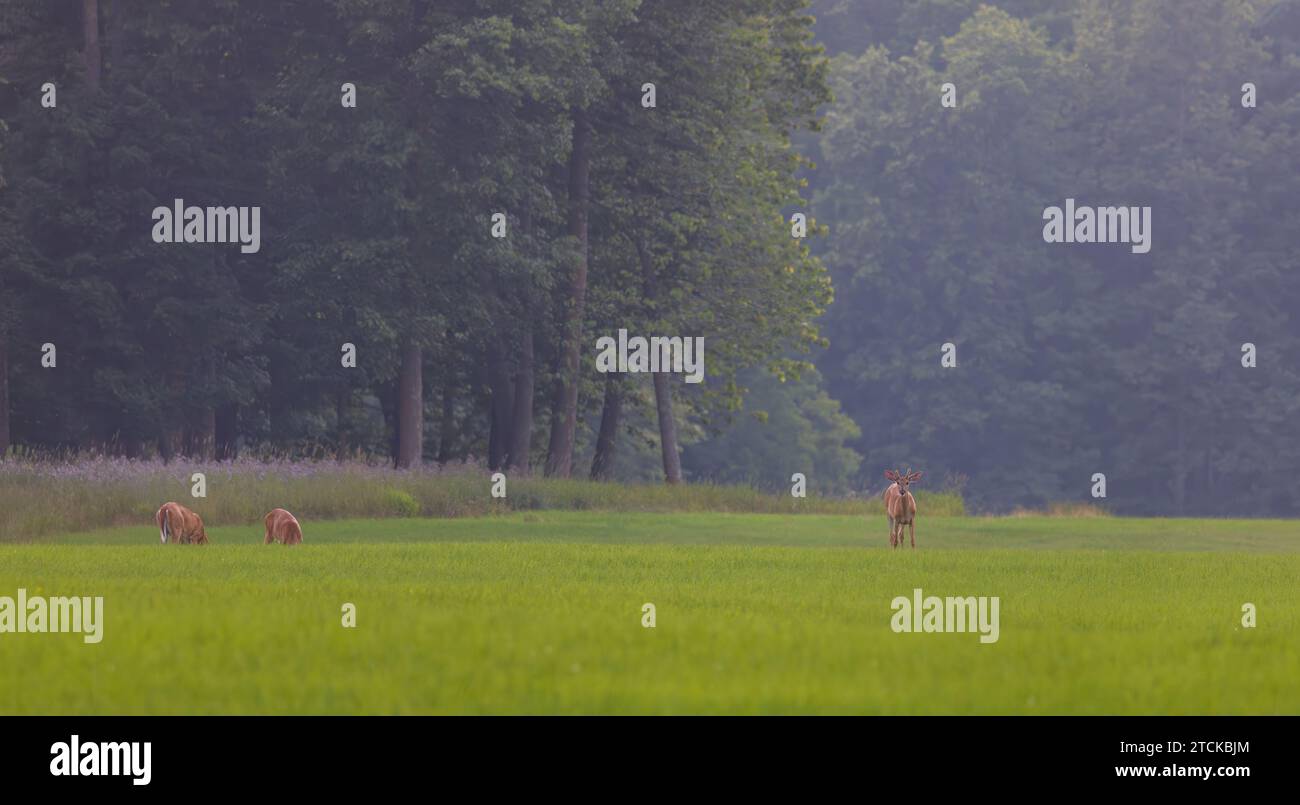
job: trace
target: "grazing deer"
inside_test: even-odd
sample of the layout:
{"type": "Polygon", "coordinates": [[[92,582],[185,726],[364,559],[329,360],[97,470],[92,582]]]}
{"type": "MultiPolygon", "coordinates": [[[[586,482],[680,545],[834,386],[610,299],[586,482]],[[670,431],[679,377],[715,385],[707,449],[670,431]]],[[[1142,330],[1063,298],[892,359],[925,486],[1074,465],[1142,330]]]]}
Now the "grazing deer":
{"type": "Polygon", "coordinates": [[[160,533],[161,543],[196,544],[207,544],[208,540],[201,518],[193,511],[175,502],[167,502],[160,507],[155,517],[160,533]]]}
{"type": "Polygon", "coordinates": [[[908,489],[909,483],[920,480],[922,472],[914,472],[910,470],[903,475],[894,470],[889,470],[884,473],[885,477],[894,482],[883,493],[884,503],[889,522],[891,548],[901,545],[903,525],[908,525],[911,542],[911,547],[915,549],[915,526],[914,522],[917,509],[916,501],[908,489]]]}
{"type": "Polygon", "coordinates": [[[264,517],[266,529],[264,544],[271,544],[273,541],[280,544],[289,545],[300,544],[303,540],[301,528],[297,519],[289,511],[279,508],[275,508],[264,517]]]}

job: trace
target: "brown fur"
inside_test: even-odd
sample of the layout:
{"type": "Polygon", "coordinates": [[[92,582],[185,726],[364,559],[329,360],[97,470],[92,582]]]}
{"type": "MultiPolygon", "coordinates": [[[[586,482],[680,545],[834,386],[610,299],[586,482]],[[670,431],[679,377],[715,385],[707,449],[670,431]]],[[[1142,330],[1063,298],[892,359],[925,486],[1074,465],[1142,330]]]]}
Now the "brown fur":
{"type": "Polygon", "coordinates": [[[175,502],[166,502],[156,513],[155,519],[160,531],[160,538],[163,543],[186,544],[209,544],[201,518],[193,511],[175,502]]]}
{"type": "Polygon", "coordinates": [[[267,514],[265,518],[266,530],[264,544],[271,544],[273,541],[280,544],[289,545],[300,544],[303,539],[300,524],[292,514],[284,509],[276,508],[267,514]]]}
{"type": "Polygon", "coordinates": [[[902,474],[892,471],[886,471],[885,476],[895,482],[884,491],[884,503],[889,522],[889,536],[891,547],[898,547],[902,542],[904,524],[908,526],[911,548],[915,549],[915,517],[917,510],[916,502],[908,488],[909,484],[921,478],[921,472],[902,474]]]}

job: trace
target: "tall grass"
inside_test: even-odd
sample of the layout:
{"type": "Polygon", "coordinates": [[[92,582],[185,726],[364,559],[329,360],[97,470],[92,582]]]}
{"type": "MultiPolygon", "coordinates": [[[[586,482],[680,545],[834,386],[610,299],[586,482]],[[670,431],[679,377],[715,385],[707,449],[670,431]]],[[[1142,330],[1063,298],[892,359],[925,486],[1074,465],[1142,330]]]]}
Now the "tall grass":
{"type": "Polygon", "coordinates": [[[1051,503],[1041,509],[1031,509],[1019,507],[1011,511],[1007,516],[1014,517],[1051,517],[1072,518],[1095,517],[1111,517],[1111,513],[1105,508],[1094,503],[1070,501],[1051,503]]]}
{"type": "MultiPolygon", "coordinates": [[[[59,461],[11,458],[0,463],[0,540],[17,541],[44,535],[150,522],[161,503],[173,499],[193,509],[210,525],[243,525],[256,523],[273,507],[287,508],[303,520],[400,517],[468,517],[523,510],[599,510],[604,511],[883,514],[878,494],[841,498],[811,496],[803,499],[762,492],[746,486],[629,484],[529,477],[508,479],[506,498],[492,498],[490,472],[474,464],[403,470],[361,462],[254,461],[216,462],[177,460],[170,463],[109,458],[59,461]],[[206,475],[206,498],[195,498],[190,494],[194,472],[206,475]]],[[[917,493],[918,505],[928,516],[964,515],[963,502],[957,493],[917,493]]]]}

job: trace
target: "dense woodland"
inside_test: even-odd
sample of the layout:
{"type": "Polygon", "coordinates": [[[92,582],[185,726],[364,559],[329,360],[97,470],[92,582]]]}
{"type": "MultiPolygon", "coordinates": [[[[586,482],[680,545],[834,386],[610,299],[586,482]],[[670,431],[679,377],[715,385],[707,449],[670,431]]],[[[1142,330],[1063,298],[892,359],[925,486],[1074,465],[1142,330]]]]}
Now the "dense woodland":
{"type": "Polygon", "coordinates": [[[812,492],[874,494],[886,467],[924,468],[928,484],[958,488],[977,511],[1088,499],[1094,472],[1108,476],[1107,507],[1132,514],[1300,515],[1300,2],[1277,0],[801,0],[169,0],[11,0],[0,15],[0,452],[105,452],[134,457],[373,456],[403,467],[470,460],[513,474],[640,480],[740,482],[779,490],[802,471],[812,492]],[[1043,209],[1066,200],[1152,207],[1152,249],[1043,242],[1043,209]],[[599,374],[596,339],[617,332],[705,338],[706,383],[686,384],[680,374],[599,374]],[[261,207],[261,248],[153,242],[151,211],[177,198],[188,204],[261,207]],[[808,238],[792,237],[793,214],[808,216],[808,238]],[[942,344],[954,344],[956,366],[941,366],[942,344]],[[1256,366],[1242,366],[1244,343],[1255,345],[1256,366]],[[945,83],[956,88],[953,108],[940,104],[945,83]]]}

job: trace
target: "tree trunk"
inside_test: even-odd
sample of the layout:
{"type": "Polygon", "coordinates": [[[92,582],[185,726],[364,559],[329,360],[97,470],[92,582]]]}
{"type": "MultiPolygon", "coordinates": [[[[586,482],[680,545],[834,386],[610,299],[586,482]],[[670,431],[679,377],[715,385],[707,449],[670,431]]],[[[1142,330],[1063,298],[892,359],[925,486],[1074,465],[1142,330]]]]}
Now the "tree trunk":
{"type": "Polygon", "coordinates": [[[100,50],[98,0],[83,0],[83,30],[84,46],[83,57],[87,84],[93,90],[97,90],[100,84],[101,70],[102,63],[100,50]]]}
{"type": "Polygon", "coordinates": [[[206,401],[216,384],[216,358],[210,358],[202,362],[203,378],[201,396],[206,400],[195,408],[189,410],[184,423],[184,448],[186,456],[206,461],[212,460],[214,456],[216,436],[216,414],[215,407],[206,401]]]}
{"type": "Polygon", "coordinates": [[[438,464],[445,464],[451,460],[455,421],[455,394],[456,390],[454,377],[448,375],[444,380],[444,384],[442,396],[442,410],[439,428],[439,444],[437,458],[438,464]]]}
{"type": "Polygon", "coordinates": [[[1175,516],[1180,517],[1185,516],[1187,467],[1186,432],[1184,415],[1181,407],[1176,414],[1176,439],[1175,470],[1171,485],[1175,508],[1175,516]]]}
{"type": "Polygon", "coordinates": [[[419,345],[409,342],[402,347],[399,382],[398,419],[398,443],[395,464],[398,468],[418,467],[422,463],[423,399],[422,366],[422,351],[419,345]]]}
{"type": "Polygon", "coordinates": [[[168,393],[164,403],[159,441],[159,452],[165,463],[169,462],[184,450],[185,404],[185,381],[183,373],[177,364],[173,362],[167,372],[167,383],[168,393]]]}
{"type": "Polygon", "coordinates": [[[601,419],[590,475],[592,480],[608,480],[612,474],[620,423],[623,398],[622,381],[615,375],[611,374],[606,376],[605,388],[601,419]]]}
{"type": "Polygon", "coordinates": [[[238,405],[229,404],[219,408],[216,413],[215,424],[215,451],[217,460],[224,461],[234,461],[238,456],[238,405]]]}
{"type": "Polygon", "coordinates": [[[216,424],[216,413],[214,408],[210,406],[204,406],[193,417],[186,429],[185,447],[187,456],[198,458],[202,460],[211,460],[214,455],[216,424]]]}
{"type": "MultiPolygon", "coordinates": [[[[666,482],[670,484],[680,483],[682,479],[670,384],[670,375],[666,372],[653,373],[653,383],[661,443],[661,452],[666,482]]],[[[634,240],[642,272],[645,298],[653,303],[657,301],[658,285],[651,256],[642,239],[638,236],[634,240]]]]}
{"type": "Polygon", "coordinates": [[[493,472],[508,466],[508,452],[512,441],[511,422],[514,407],[513,400],[513,387],[503,351],[494,337],[489,347],[489,384],[491,396],[490,409],[490,421],[488,466],[493,472]]]}
{"type": "Polygon", "coordinates": [[[1213,471],[1212,450],[1208,447],[1204,453],[1204,463],[1205,477],[1203,491],[1201,498],[1207,504],[1204,508],[1208,513],[1219,514],[1221,510],[1215,501],[1213,477],[1213,471]]]}
{"type": "Polygon", "coordinates": [[[183,441],[183,429],[172,425],[166,425],[159,436],[159,451],[164,463],[168,463],[180,453],[183,441]]]}
{"type": "Polygon", "coordinates": [[[398,413],[399,407],[397,390],[399,382],[386,382],[376,387],[375,392],[380,402],[380,408],[389,444],[389,453],[395,465],[400,435],[399,430],[398,413]],[[391,434],[389,428],[391,424],[391,434]]]}
{"type": "Polygon", "coordinates": [[[533,420],[534,382],[534,346],[531,322],[525,322],[519,345],[519,359],[514,381],[514,395],[508,465],[508,473],[517,476],[530,474],[530,456],[533,420]]]}
{"type": "Polygon", "coordinates": [[[109,17],[106,26],[108,49],[107,61],[110,83],[113,79],[113,71],[118,65],[120,58],[120,42],[122,26],[122,18],[119,0],[110,0],[108,8],[109,17]]]}
{"type": "Polygon", "coordinates": [[[680,458],[677,447],[677,437],[672,407],[672,396],[669,384],[670,376],[668,372],[655,372],[653,377],[656,405],[661,441],[661,450],[666,483],[677,484],[682,481],[680,458]]]}
{"type": "Polygon", "coordinates": [[[145,441],[138,436],[133,434],[123,440],[123,454],[125,458],[134,460],[139,459],[144,457],[146,447],[145,441]]]}
{"type": "Polygon", "coordinates": [[[9,384],[8,379],[8,341],[6,335],[0,334],[0,460],[3,460],[11,445],[9,384]]]}
{"type": "Polygon", "coordinates": [[[335,455],[336,461],[343,461],[349,448],[348,439],[348,433],[346,424],[347,414],[351,397],[351,387],[343,386],[336,390],[335,398],[336,420],[336,446],[335,455]]]}
{"type": "Polygon", "coordinates": [[[569,169],[568,233],[578,241],[579,252],[571,279],[565,313],[561,350],[561,363],[551,424],[552,428],[545,470],[546,476],[567,477],[571,475],[576,426],[582,327],[584,317],[588,267],[588,182],[590,163],[590,127],[585,110],[575,109],[572,114],[573,140],[569,169]]]}

